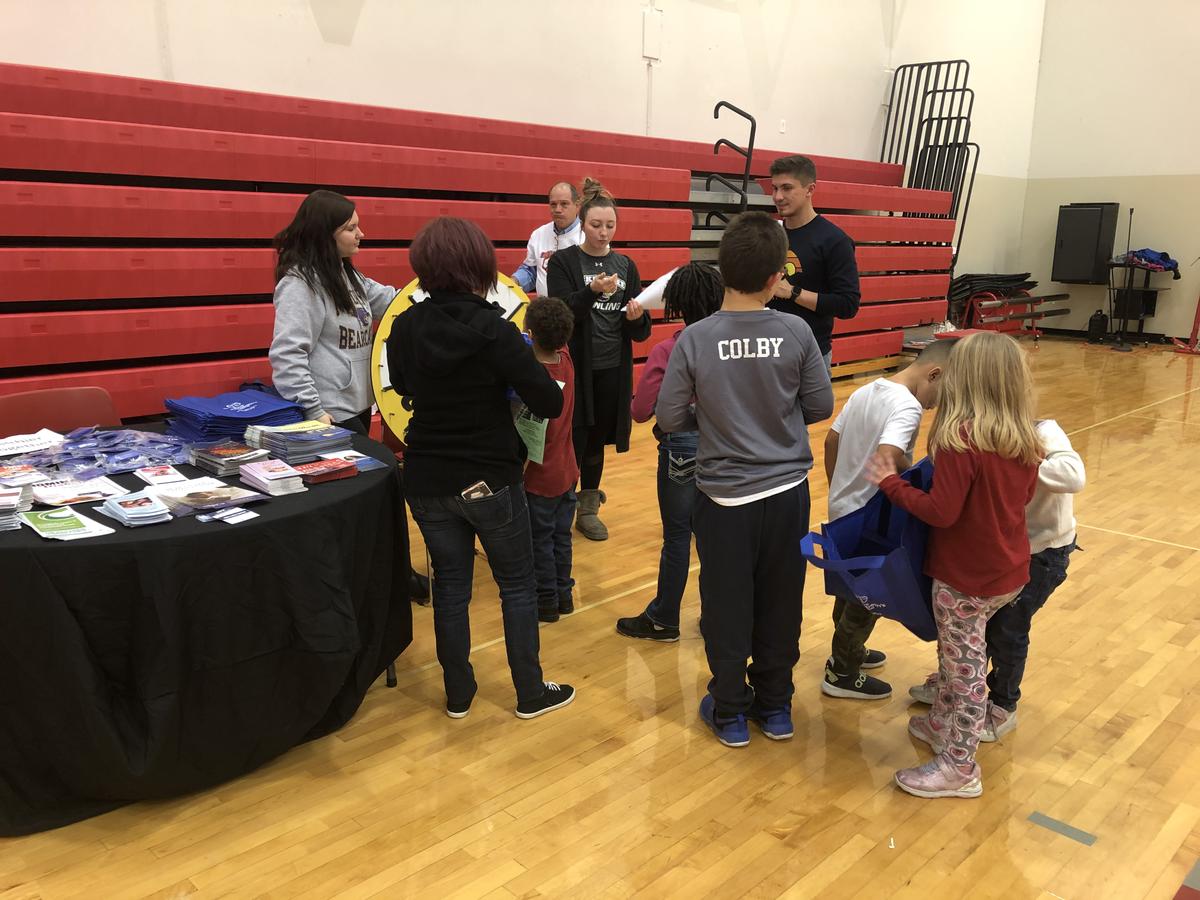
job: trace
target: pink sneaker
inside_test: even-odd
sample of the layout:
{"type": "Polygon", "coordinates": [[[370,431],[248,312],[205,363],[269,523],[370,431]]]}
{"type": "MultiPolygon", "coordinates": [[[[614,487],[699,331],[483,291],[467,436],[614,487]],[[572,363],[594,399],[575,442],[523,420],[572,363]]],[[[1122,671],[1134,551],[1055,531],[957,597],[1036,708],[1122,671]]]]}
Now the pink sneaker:
{"type": "Polygon", "coordinates": [[[957,767],[948,762],[940,754],[931,761],[921,766],[898,771],[894,776],[896,784],[903,790],[915,796],[925,798],[978,798],[983,792],[980,768],[977,763],[972,763],[972,768],[969,774],[962,774],[957,767]]]}
{"type": "Polygon", "coordinates": [[[938,754],[944,751],[944,740],[928,715],[910,717],[908,731],[910,735],[927,744],[938,754]]]}
{"type": "Polygon", "coordinates": [[[1001,707],[995,706],[989,701],[983,730],[980,736],[980,742],[994,742],[1014,730],[1017,725],[1017,711],[1010,712],[1001,707]]]}
{"type": "Polygon", "coordinates": [[[938,676],[936,672],[927,676],[925,682],[919,685],[915,685],[909,688],[909,695],[914,701],[928,705],[932,705],[935,697],[937,680],[938,676]]]}

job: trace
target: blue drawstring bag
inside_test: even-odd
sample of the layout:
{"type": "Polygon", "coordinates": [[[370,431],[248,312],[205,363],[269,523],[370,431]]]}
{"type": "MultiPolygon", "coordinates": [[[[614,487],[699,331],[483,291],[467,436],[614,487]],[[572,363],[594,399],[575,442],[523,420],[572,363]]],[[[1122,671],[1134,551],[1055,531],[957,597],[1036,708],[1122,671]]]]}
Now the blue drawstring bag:
{"type": "MultiPolygon", "coordinates": [[[[823,525],[821,534],[811,533],[802,540],[802,551],[808,561],[825,572],[826,592],[848,594],[855,597],[870,612],[899,622],[922,640],[933,641],[937,635],[932,609],[932,580],[922,572],[929,526],[893,503],[879,490],[862,508],[823,525]],[[815,547],[821,548],[823,556],[816,556],[815,547]]],[[[932,484],[934,464],[927,458],[900,476],[915,487],[928,491],[932,484]]]]}

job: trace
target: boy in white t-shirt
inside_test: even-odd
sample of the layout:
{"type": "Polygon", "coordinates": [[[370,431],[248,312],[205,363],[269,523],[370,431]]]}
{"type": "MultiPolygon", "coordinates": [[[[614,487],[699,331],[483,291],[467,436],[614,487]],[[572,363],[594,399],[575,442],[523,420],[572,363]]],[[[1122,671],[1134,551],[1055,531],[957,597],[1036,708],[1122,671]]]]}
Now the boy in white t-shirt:
{"type": "MultiPolygon", "coordinates": [[[[832,521],[862,507],[879,489],[864,476],[864,464],[878,452],[895,459],[900,470],[910,467],[923,412],[936,406],[942,373],[955,339],[950,338],[932,341],[907,368],[890,378],[880,378],[854,391],[826,436],[824,457],[826,474],[829,479],[828,520],[832,521]]],[[[891,695],[890,685],[861,671],[883,665],[887,658],[881,651],[867,650],[865,643],[879,617],[865,609],[854,596],[835,596],[833,615],[835,631],[821,689],[826,696],[855,699],[885,699],[891,695]]]]}

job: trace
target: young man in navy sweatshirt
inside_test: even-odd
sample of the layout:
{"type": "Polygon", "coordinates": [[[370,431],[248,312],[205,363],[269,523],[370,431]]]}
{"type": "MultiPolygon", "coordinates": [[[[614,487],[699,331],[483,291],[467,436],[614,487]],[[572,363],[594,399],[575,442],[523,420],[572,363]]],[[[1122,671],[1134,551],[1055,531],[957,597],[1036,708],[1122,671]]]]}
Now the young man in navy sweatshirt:
{"type": "Polygon", "coordinates": [[[798,660],[805,564],[799,545],[809,526],[810,499],[807,478],[813,462],[806,426],[832,415],[833,396],[829,375],[812,331],[803,319],[764,308],[783,275],[787,246],[783,231],[770,216],[758,212],[739,215],[725,231],[719,249],[719,262],[726,290],[720,311],[684,330],[673,349],[656,406],[657,424],[666,432],[699,431],[696,482],[699,492],[692,519],[700,562],[701,628],[712,678],[699,712],[724,745],[738,747],[749,743],[747,720],[755,721],[769,739],[791,738],[792,669],[798,660]]]}
{"type": "Polygon", "coordinates": [[[788,244],[785,278],[775,287],[769,306],[781,312],[797,315],[810,325],[828,369],[832,358],[831,344],[834,319],[851,319],[857,314],[860,300],[860,288],[853,243],[843,230],[813,210],[813,199],[817,178],[815,165],[807,157],[796,155],[776,159],[769,168],[773,189],[772,196],[783,224],[788,244]]]}

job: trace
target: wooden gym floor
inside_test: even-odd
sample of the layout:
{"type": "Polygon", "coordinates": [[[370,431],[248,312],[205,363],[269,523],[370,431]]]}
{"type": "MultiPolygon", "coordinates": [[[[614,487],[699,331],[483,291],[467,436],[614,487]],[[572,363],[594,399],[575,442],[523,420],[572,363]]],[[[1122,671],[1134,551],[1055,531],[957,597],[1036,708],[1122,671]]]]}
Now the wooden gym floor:
{"type": "MultiPolygon", "coordinates": [[[[630,641],[613,632],[616,616],[636,614],[653,594],[659,545],[652,436],[641,426],[630,454],[610,459],[604,515],[613,535],[606,544],[576,540],[577,613],[541,630],[545,675],[579,687],[574,706],[528,723],[514,718],[494,585],[482,564],[477,571],[473,645],[480,692],[467,720],[446,718],[428,608],[415,608],[415,642],[400,661],[400,688],[374,687],[356,719],[339,733],[294,750],[255,774],[205,793],[169,802],[139,804],[51,833],[0,842],[0,898],[247,896],[294,897],[957,897],[1172,898],[1200,857],[1200,452],[1200,360],[1148,349],[1129,354],[1049,339],[1030,349],[1040,388],[1042,415],[1059,419],[1086,461],[1090,484],[1076,502],[1083,552],[1074,555],[1068,580],[1036,620],[1018,728],[999,743],[981,746],[985,791],[979,800],[919,800],[895,789],[892,772],[928,758],[927,749],[906,735],[907,689],[934,666],[934,648],[882,621],[871,644],[890,655],[879,675],[893,683],[893,698],[873,703],[823,698],[818,686],[831,635],[828,603],[810,570],[795,701],[796,738],[773,744],[756,732],[748,749],[725,750],[696,720],[706,681],[694,576],[685,599],[682,641],[669,645],[630,641]],[[1090,845],[1028,820],[1036,812],[1094,837],[1090,845]]],[[[814,511],[824,511],[825,478],[813,473],[814,511]]],[[[854,385],[836,385],[839,407],[854,385]]]]}

